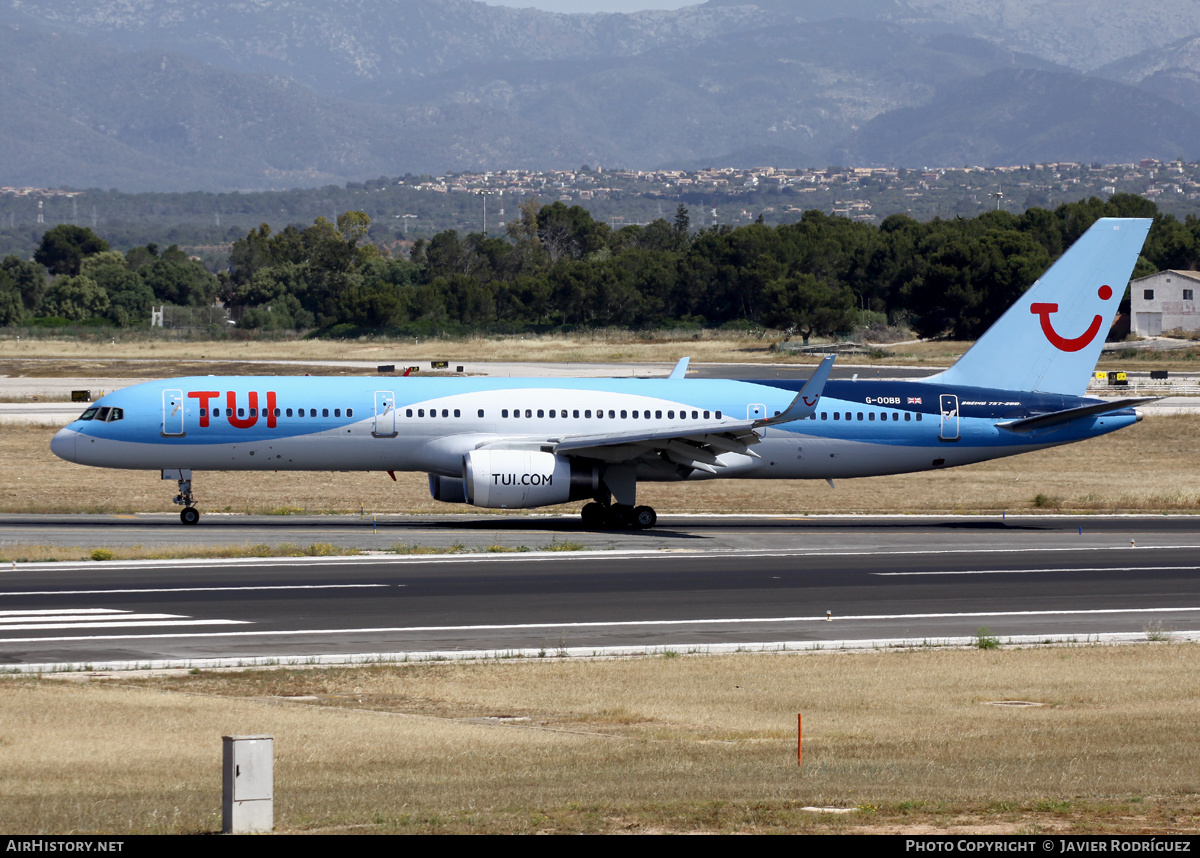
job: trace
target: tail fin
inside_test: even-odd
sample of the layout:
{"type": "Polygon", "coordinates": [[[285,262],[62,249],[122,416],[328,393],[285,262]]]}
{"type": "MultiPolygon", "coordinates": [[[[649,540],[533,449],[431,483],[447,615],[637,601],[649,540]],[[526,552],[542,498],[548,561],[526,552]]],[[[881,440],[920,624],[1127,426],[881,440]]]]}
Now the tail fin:
{"type": "Polygon", "coordinates": [[[1099,218],[1012,307],[1008,309],[954,365],[928,381],[956,385],[1077,395],[1083,395],[1151,224],[1151,219],[1099,218]]]}

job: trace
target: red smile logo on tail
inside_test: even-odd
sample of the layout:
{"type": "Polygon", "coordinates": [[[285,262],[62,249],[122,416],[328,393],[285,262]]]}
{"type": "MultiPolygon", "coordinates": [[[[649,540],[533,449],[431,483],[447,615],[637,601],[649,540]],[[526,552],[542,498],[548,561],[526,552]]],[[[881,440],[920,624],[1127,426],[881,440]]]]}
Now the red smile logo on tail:
{"type": "MultiPolygon", "coordinates": [[[[1059,307],[1058,303],[1035,303],[1030,306],[1031,313],[1039,316],[1042,330],[1049,342],[1061,351],[1068,352],[1075,352],[1084,348],[1092,342],[1103,324],[1103,317],[1096,314],[1083,334],[1074,338],[1065,338],[1056,332],[1050,319],[1050,315],[1058,311],[1059,307]]],[[[1112,296],[1112,289],[1107,285],[1102,285],[1098,291],[1098,296],[1103,300],[1108,301],[1112,296]]]]}

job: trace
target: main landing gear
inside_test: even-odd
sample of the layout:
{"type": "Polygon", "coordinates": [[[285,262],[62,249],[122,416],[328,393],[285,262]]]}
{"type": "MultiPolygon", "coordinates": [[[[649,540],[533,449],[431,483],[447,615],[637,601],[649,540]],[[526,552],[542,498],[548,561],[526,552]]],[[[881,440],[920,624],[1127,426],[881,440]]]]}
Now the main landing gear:
{"type": "Polygon", "coordinates": [[[180,513],[180,521],[186,525],[194,525],[199,521],[200,513],[195,507],[195,499],[192,491],[190,470],[171,469],[163,471],[163,479],[175,479],[179,488],[179,494],[173,499],[173,503],[184,507],[180,513]]]}
{"type": "Polygon", "coordinates": [[[606,505],[599,502],[590,502],[583,507],[581,514],[583,524],[587,527],[595,529],[646,529],[654,526],[658,518],[654,509],[648,506],[630,506],[622,504],[612,504],[606,505]]]}

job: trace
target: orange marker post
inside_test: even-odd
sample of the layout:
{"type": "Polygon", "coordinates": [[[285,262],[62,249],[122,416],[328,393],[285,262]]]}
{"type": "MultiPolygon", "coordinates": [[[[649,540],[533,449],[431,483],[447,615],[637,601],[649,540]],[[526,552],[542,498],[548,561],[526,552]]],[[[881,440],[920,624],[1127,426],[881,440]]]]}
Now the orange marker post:
{"type": "Polygon", "coordinates": [[[797,761],[798,767],[802,762],[802,714],[798,712],[797,719],[797,761]]]}

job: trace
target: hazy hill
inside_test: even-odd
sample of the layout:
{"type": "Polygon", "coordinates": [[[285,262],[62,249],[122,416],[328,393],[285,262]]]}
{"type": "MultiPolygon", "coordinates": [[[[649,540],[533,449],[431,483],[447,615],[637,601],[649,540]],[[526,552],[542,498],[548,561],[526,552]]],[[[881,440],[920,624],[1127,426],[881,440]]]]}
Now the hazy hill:
{"type": "Polygon", "coordinates": [[[1175,104],[1125,84],[1094,80],[1075,73],[1004,69],[976,78],[943,93],[925,106],[892,111],[875,118],[846,144],[844,162],[886,164],[909,167],[1025,164],[1058,161],[1117,163],[1135,161],[1152,152],[1158,157],[1195,159],[1200,138],[1200,117],[1175,104]]]}
{"type": "Polygon", "coordinates": [[[582,163],[645,168],[787,158],[795,165],[823,165],[853,159],[876,163],[996,162],[996,158],[1089,160],[1131,157],[1200,157],[1200,139],[1191,130],[1200,105],[1200,62],[1191,36],[1200,37],[1200,5],[1189,0],[955,0],[716,0],[675,11],[616,15],[561,15],[460,0],[245,0],[191,4],[168,0],[0,0],[0,184],[62,184],[130,189],[253,188],[339,183],[376,176],[467,169],[578,167],[582,163]]]}

